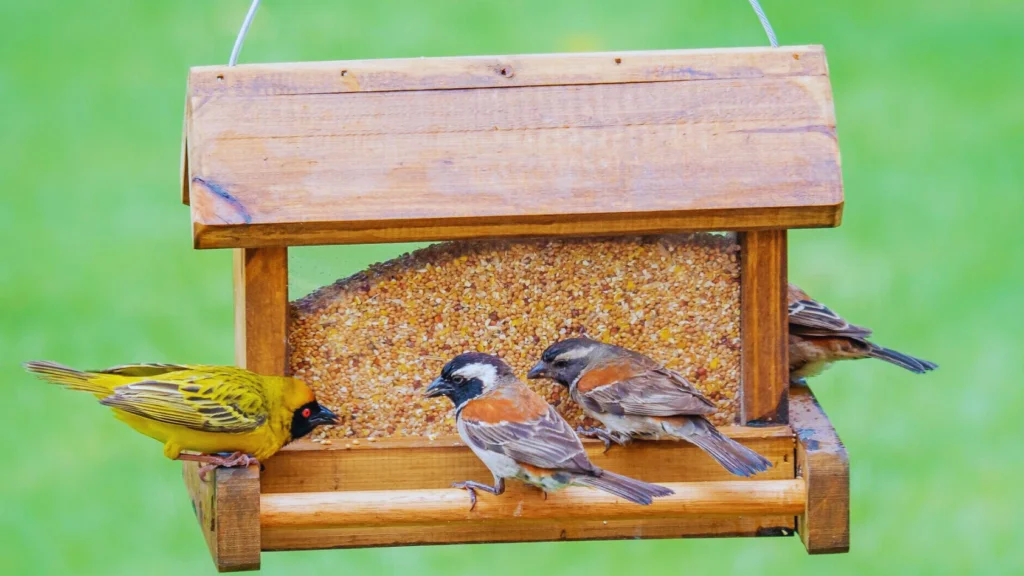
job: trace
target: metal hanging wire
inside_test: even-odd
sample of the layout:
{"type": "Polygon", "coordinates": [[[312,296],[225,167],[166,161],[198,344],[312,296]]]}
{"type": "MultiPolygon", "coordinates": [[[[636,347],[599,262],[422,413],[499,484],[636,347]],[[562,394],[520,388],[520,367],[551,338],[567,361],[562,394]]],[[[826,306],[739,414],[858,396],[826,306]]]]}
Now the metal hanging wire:
{"type": "MultiPolygon", "coordinates": [[[[246,15],[235,41],[233,48],[228,61],[228,66],[235,66],[237,61],[246,36],[259,6],[261,0],[253,0],[246,15]]],[[[748,0],[751,6],[758,18],[765,32],[772,47],[778,47],[778,41],[773,28],[769,20],[761,6],[759,0],[748,0]]]]}
{"type": "Polygon", "coordinates": [[[751,6],[760,21],[763,28],[769,40],[770,44],[773,48],[778,47],[778,43],[776,35],[772,26],[768,18],[762,8],[758,0],[748,0],[751,6]]]}
{"type": "Polygon", "coordinates": [[[237,36],[229,59],[228,66],[235,66],[237,62],[244,41],[260,3],[260,0],[253,0],[247,13],[237,36]]]}

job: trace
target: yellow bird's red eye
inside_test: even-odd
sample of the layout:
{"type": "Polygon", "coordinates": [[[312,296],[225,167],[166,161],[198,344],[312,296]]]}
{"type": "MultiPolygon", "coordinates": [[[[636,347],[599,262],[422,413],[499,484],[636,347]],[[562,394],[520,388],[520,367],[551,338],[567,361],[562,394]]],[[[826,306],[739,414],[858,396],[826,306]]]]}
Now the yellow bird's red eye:
{"type": "Polygon", "coordinates": [[[309,418],[311,415],[311,409],[307,407],[303,409],[302,413],[302,417],[305,418],[309,418]]]}

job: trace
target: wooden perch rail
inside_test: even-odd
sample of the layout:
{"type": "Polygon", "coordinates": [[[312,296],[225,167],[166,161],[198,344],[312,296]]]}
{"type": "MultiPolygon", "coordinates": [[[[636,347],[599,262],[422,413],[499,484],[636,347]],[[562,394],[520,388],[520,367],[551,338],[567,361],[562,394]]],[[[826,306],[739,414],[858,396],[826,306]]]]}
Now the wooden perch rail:
{"type": "Polygon", "coordinates": [[[260,523],[262,528],[293,527],[366,526],[392,526],[474,521],[510,520],[603,520],[641,518],[663,518],[702,514],[729,514],[744,515],[799,514],[804,512],[806,489],[802,479],[750,482],[732,481],[662,484],[675,491],[674,495],[657,499],[651,507],[638,506],[592,488],[572,487],[543,497],[539,491],[510,490],[499,497],[480,492],[476,508],[470,512],[468,493],[459,489],[403,490],[277,494],[265,494],[260,496],[260,523]]]}

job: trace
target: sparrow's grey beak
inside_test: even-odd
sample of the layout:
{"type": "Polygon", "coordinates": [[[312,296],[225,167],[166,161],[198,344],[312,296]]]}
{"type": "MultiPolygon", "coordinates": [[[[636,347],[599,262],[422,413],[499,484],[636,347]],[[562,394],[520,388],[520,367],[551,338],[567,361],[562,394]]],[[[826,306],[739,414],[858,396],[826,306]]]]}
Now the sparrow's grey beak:
{"type": "Polygon", "coordinates": [[[335,425],[340,423],[338,416],[324,406],[320,405],[320,411],[311,417],[309,421],[314,425],[335,425]]]}
{"type": "Polygon", "coordinates": [[[547,365],[544,361],[540,361],[528,372],[527,377],[529,379],[535,379],[540,378],[549,377],[547,370],[547,365]]]}
{"type": "Polygon", "coordinates": [[[424,395],[429,398],[445,395],[453,391],[452,385],[441,377],[438,377],[430,384],[424,392],[424,395]]]}

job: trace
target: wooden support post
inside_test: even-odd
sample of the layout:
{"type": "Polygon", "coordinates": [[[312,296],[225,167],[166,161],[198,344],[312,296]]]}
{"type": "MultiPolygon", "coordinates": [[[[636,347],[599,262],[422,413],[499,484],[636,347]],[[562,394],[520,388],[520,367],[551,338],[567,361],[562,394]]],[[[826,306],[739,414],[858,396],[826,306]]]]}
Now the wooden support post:
{"type": "Polygon", "coordinates": [[[849,551],[849,462],[845,448],[821,407],[817,402],[809,388],[800,386],[792,389],[791,417],[794,430],[797,436],[796,459],[798,476],[803,476],[807,490],[806,509],[797,519],[797,529],[809,554],[841,553],[849,551]]]}
{"type": "Polygon", "coordinates": [[[198,477],[199,463],[187,462],[183,464],[183,476],[197,517],[216,567],[221,572],[252,570],[260,568],[260,487],[258,466],[254,465],[247,468],[218,469],[208,475],[205,482],[198,477]]]}
{"type": "Polygon", "coordinates": [[[266,375],[285,375],[287,367],[287,317],[288,257],[286,247],[235,249],[234,275],[236,365],[266,375]]]}
{"type": "MultiPolygon", "coordinates": [[[[234,293],[235,302],[236,364],[264,375],[284,375],[286,369],[287,267],[287,248],[235,249],[234,293]]],[[[255,465],[245,469],[219,469],[209,475],[207,481],[199,480],[197,463],[184,463],[183,473],[196,515],[204,534],[216,567],[221,572],[259,569],[260,565],[260,471],[255,465]]]]}
{"type": "Polygon", "coordinates": [[[741,250],[741,283],[742,391],[742,423],[749,425],[768,425],[783,424],[788,421],[788,312],[786,298],[787,272],[787,230],[745,231],[739,235],[741,250]]]}

